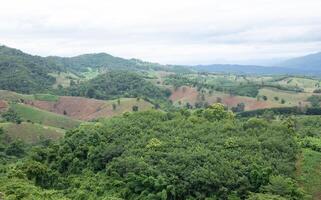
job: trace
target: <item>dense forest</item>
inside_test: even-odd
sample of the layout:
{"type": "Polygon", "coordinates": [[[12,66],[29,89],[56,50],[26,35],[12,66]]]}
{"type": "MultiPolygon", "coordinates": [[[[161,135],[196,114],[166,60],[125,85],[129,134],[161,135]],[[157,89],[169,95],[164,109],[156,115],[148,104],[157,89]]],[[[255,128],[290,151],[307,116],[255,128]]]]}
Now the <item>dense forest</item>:
{"type": "Polygon", "coordinates": [[[8,48],[4,46],[0,46],[0,89],[15,91],[25,93],[30,93],[44,90],[49,88],[53,85],[55,81],[54,77],[48,75],[48,73],[57,70],[61,70],[54,63],[50,63],[46,60],[38,56],[32,56],[15,49],[8,48]]]}
{"type": "Polygon", "coordinates": [[[147,80],[145,78],[143,75],[137,73],[120,70],[114,71],[114,70],[100,75],[88,81],[82,82],[79,84],[75,84],[63,91],[63,93],[73,96],[83,96],[91,98],[102,99],[113,99],[121,97],[137,97],[164,100],[170,95],[170,91],[156,86],[147,80]]]}
{"type": "Polygon", "coordinates": [[[300,144],[307,135],[311,138],[320,134],[317,130],[318,126],[310,126],[309,123],[318,123],[319,119],[313,120],[304,120],[299,124],[294,118],[285,118],[281,120],[274,120],[263,118],[255,118],[245,119],[237,118],[220,104],[215,104],[206,109],[200,109],[194,112],[183,110],[176,112],[168,112],[152,111],[133,113],[127,113],[122,116],[109,119],[103,119],[98,122],[81,126],[68,132],[62,140],[58,142],[43,141],[38,146],[26,147],[21,143],[15,142],[1,148],[1,183],[0,190],[8,195],[8,199],[20,199],[24,198],[35,199],[90,199],[224,199],[302,199],[305,194],[300,190],[295,178],[295,166],[296,156],[300,150],[300,144]]]}

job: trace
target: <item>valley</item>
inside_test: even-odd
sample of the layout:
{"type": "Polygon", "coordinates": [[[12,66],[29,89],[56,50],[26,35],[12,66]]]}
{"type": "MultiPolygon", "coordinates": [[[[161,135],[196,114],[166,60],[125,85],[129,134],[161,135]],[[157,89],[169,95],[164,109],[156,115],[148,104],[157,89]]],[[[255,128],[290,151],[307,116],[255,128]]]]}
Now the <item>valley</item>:
{"type": "Polygon", "coordinates": [[[32,56],[21,51],[3,46],[0,50],[0,158],[0,191],[10,199],[82,199],[165,199],[178,200],[182,199],[271,200],[320,200],[321,132],[321,79],[317,76],[310,76],[302,74],[283,73],[286,67],[276,73],[269,73],[271,69],[261,73],[226,72],[209,70],[204,65],[200,71],[197,67],[157,64],[134,59],[125,59],[102,53],[96,54],[87,54],[68,58],[32,56]]]}

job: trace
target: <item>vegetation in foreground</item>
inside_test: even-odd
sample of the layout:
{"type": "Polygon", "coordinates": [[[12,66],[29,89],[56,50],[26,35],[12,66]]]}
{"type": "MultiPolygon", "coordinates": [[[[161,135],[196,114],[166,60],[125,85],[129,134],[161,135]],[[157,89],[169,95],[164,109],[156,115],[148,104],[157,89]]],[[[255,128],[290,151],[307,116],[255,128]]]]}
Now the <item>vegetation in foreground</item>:
{"type": "Polygon", "coordinates": [[[29,199],[183,199],[299,199],[308,198],[307,191],[300,189],[301,182],[297,180],[296,159],[307,133],[312,137],[319,137],[316,129],[310,130],[308,123],[316,123],[319,118],[306,118],[303,123],[298,123],[295,119],[287,118],[276,120],[261,118],[237,119],[220,104],[216,104],[206,109],[201,109],[192,113],[185,110],[178,112],[167,112],[153,111],[128,113],[120,117],[102,120],[96,123],[83,125],[66,133],[65,138],[56,143],[44,143],[25,152],[23,158],[17,163],[16,158],[3,155],[3,160],[0,189],[10,200],[19,197],[29,199]]]}

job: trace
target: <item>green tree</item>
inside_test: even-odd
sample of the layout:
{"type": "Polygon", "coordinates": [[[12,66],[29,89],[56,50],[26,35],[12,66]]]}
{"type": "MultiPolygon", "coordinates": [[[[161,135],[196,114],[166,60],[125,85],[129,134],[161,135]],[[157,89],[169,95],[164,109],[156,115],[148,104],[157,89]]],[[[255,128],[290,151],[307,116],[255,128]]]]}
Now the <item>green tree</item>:
{"type": "Polygon", "coordinates": [[[292,199],[297,200],[302,199],[303,195],[302,194],[298,189],[298,188],[295,184],[295,183],[291,178],[279,176],[271,176],[270,178],[270,182],[268,185],[263,187],[263,191],[268,193],[281,196],[287,199],[292,199]]]}
{"type": "Polygon", "coordinates": [[[267,96],[263,95],[262,97],[264,101],[267,101],[268,100],[267,96]]]}
{"type": "Polygon", "coordinates": [[[132,110],[133,112],[137,112],[139,108],[137,107],[139,106],[136,105],[132,106],[132,110]]]}
{"type": "Polygon", "coordinates": [[[9,145],[5,151],[5,152],[7,155],[21,157],[25,152],[24,147],[25,149],[25,145],[21,140],[17,140],[13,142],[9,144],[9,145]]]}
{"type": "Polygon", "coordinates": [[[204,118],[205,118],[210,121],[217,121],[225,119],[233,119],[234,117],[232,113],[228,111],[226,111],[224,105],[219,103],[215,103],[204,110],[203,114],[204,118]]]}

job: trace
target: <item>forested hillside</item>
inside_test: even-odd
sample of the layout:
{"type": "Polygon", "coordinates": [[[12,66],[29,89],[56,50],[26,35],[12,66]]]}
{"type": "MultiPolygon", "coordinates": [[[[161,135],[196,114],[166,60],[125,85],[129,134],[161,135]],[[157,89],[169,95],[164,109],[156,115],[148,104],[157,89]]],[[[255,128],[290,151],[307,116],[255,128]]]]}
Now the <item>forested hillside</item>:
{"type": "Polygon", "coordinates": [[[48,89],[55,81],[54,77],[48,75],[47,73],[62,70],[58,66],[41,57],[37,56],[32,56],[24,53],[19,50],[9,48],[4,46],[0,46],[0,89],[10,90],[25,93],[29,93],[38,91],[42,91],[48,89]]]}
{"type": "Polygon", "coordinates": [[[165,89],[161,89],[160,87],[156,86],[147,80],[146,81],[143,75],[137,73],[120,70],[114,71],[114,70],[107,73],[98,76],[88,81],[76,84],[67,89],[67,94],[74,96],[85,96],[90,98],[103,99],[113,99],[121,97],[135,97],[156,99],[160,100],[164,100],[170,95],[170,91],[165,89]]]}
{"type": "MultiPolygon", "coordinates": [[[[63,140],[57,143],[45,144],[33,148],[29,153],[25,153],[26,159],[13,165],[2,165],[1,185],[0,190],[7,194],[9,198],[24,197],[35,199],[44,199],[48,194],[54,199],[134,199],[269,199],[302,199],[304,194],[298,187],[295,178],[295,168],[296,156],[299,151],[294,121],[290,119],[269,122],[263,119],[238,120],[220,104],[216,104],[207,109],[191,113],[187,111],[166,113],[155,111],[127,114],[123,116],[106,120],[90,125],[85,125],[68,132],[63,140]],[[11,188],[20,188],[12,191],[11,188]]],[[[12,158],[3,156],[3,161],[10,163],[12,158]]]]}
{"type": "Polygon", "coordinates": [[[108,54],[104,53],[98,53],[96,54],[87,54],[74,57],[47,57],[47,60],[51,61],[55,63],[63,68],[77,72],[86,72],[90,68],[97,69],[101,68],[112,69],[133,70],[131,71],[140,70],[147,70],[151,69],[158,64],[144,62],[139,60],[131,59],[130,60],[112,56],[108,54]]]}
{"type": "Polygon", "coordinates": [[[16,49],[11,48],[4,46],[0,46],[0,89],[5,90],[9,90],[24,93],[47,92],[52,90],[53,86],[56,82],[56,76],[63,72],[69,74],[67,77],[72,81],[72,76],[78,77],[77,80],[81,80],[85,77],[84,73],[94,71],[97,73],[103,73],[110,70],[125,70],[134,72],[155,70],[177,72],[189,72],[189,69],[182,66],[162,65],[155,63],[146,62],[135,59],[126,59],[115,57],[105,53],[91,54],[87,54],[74,57],[47,57],[33,56],[16,49]]]}

